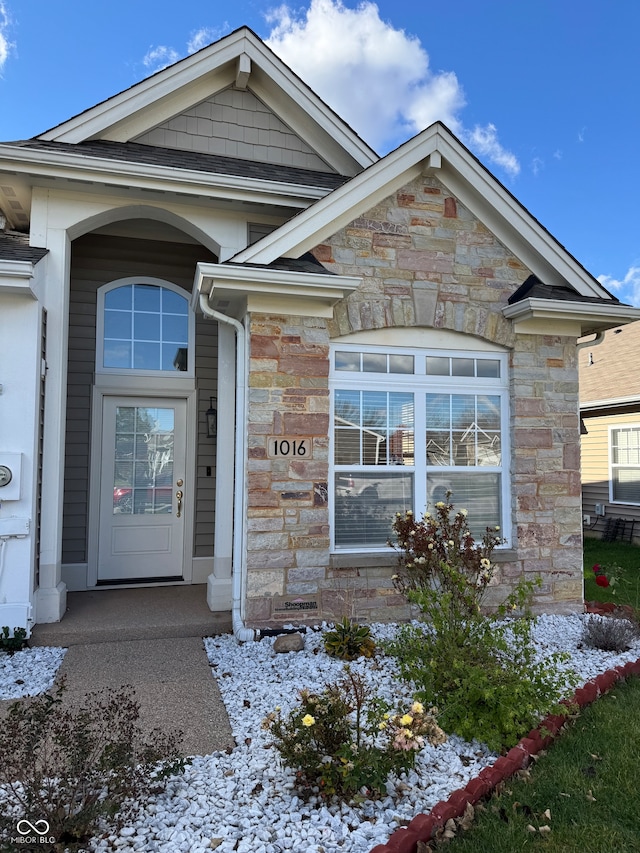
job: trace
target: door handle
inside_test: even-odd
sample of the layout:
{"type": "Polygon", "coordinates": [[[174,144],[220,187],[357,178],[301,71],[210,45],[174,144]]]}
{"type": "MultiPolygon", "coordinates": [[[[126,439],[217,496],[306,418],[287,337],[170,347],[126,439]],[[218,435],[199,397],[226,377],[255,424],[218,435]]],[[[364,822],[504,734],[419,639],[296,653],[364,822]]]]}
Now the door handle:
{"type": "Polygon", "coordinates": [[[177,503],[177,517],[181,517],[182,508],[182,504],[183,494],[182,490],[178,490],[176,493],[177,503]]]}

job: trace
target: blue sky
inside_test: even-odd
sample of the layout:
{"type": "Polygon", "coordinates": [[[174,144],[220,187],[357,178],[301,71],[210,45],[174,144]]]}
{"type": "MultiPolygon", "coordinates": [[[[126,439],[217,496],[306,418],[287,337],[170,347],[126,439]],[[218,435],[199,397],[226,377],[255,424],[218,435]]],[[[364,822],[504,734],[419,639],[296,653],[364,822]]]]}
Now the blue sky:
{"type": "Polygon", "coordinates": [[[640,306],[640,168],[638,163],[640,68],[636,34],[640,31],[640,5],[633,0],[465,0],[440,4],[400,0],[359,3],[353,0],[307,0],[301,5],[284,5],[268,0],[110,0],[109,4],[72,0],[0,0],[0,139],[5,141],[32,137],[144,78],[154,71],[246,23],[382,155],[437,118],[444,121],[527,208],[590,272],[622,300],[640,306]]]}

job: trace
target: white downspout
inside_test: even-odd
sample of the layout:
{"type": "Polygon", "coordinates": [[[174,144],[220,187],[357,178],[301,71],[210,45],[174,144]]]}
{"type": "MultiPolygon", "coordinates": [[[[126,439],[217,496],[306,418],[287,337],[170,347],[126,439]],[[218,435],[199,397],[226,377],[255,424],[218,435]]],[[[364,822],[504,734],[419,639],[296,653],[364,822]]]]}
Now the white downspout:
{"type": "Polygon", "coordinates": [[[246,437],[245,424],[246,400],[246,335],[244,326],[236,319],[221,313],[211,308],[206,295],[201,293],[199,297],[199,305],[204,315],[233,327],[236,333],[236,394],[235,417],[234,505],[232,576],[232,624],[234,635],[239,642],[253,641],[255,637],[255,630],[245,627],[242,614],[243,594],[246,584],[246,562],[244,558],[244,541],[246,510],[245,503],[245,461],[246,437]]]}

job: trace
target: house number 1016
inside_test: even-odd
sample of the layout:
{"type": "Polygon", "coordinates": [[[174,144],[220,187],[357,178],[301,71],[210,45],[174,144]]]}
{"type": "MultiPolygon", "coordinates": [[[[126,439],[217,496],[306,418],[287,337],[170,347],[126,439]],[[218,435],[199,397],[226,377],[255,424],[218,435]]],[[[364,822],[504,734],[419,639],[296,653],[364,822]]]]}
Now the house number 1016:
{"type": "Polygon", "coordinates": [[[268,440],[268,454],[269,458],[288,458],[292,457],[301,458],[310,458],[312,443],[310,438],[290,438],[275,436],[271,436],[268,440]]]}

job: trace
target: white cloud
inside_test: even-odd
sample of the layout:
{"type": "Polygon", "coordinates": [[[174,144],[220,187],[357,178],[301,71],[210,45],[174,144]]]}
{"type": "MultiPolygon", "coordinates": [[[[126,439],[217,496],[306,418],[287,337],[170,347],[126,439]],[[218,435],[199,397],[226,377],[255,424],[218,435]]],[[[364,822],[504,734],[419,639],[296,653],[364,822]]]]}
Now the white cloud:
{"type": "Polygon", "coordinates": [[[218,40],[222,34],[228,31],[228,27],[226,24],[223,29],[216,29],[203,27],[192,33],[187,44],[187,53],[190,54],[195,52],[206,46],[212,42],[218,40]]]}
{"type": "Polygon", "coordinates": [[[154,48],[150,48],[143,60],[145,67],[153,73],[157,72],[179,60],[182,56],[171,47],[161,45],[154,48]]]}
{"type": "Polygon", "coordinates": [[[5,3],[0,2],[0,72],[1,72],[8,59],[10,51],[13,46],[8,37],[10,20],[5,3]]]}
{"type": "Polygon", "coordinates": [[[536,177],[544,167],[544,162],[541,157],[535,156],[531,163],[531,170],[536,177]]]}
{"type": "Polygon", "coordinates": [[[430,66],[428,54],[418,38],[394,27],[381,19],[378,6],[370,0],[363,0],[354,8],[347,8],[341,0],[312,0],[308,9],[294,10],[286,4],[270,11],[266,19],[273,27],[266,44],[371,145],[382,152],[389,150],[437,120],[442,121],[481,156],[513,175],[519,172],[517,158],[499,143],[495,126],[478,127],[466,132],[458,115],[465,104],[464,90],[453,71],[434,71],[430,66]]]}
{"type": "Polygon", "coordinates": [[[640,266],[632,266],[628,270],[622,280],[617,279],[609,275],[599,275],[596,279],[607,289],[614,292],[623,302],[627,302],[636,306],[640,306],[640,266]]]}
{"type": "Polygon", "coordinates": [[[504,169],[510,176],[515,177],[520,171],[520,165],[515,155],[504,148],[498,140],[496,127],[490,123],[483,127],[476,125],[472,131],[462,131],[461,135],[466,144],[482,157],[486,157],[490,161],[504,169]]]}

